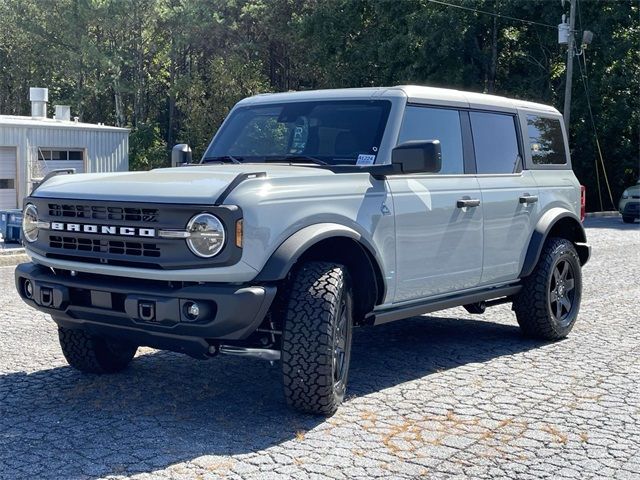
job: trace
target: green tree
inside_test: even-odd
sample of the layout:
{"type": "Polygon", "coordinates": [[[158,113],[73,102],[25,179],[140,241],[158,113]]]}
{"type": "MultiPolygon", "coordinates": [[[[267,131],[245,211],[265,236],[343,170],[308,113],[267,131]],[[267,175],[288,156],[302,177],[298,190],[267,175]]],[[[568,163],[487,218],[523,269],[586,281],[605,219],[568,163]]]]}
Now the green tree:
{"type": "MultiPolygon", "coordinates": [[[[463,9],[422,0],[1,0],[0,5],[0,113],[27,114],[29,86],[48,86],[53,102],[69,104],[81,120],[127,126],[132,128],[130,162],[133,168],[148,168],[168,164],[170,146],[183,141],[191,144],[197,159],[234,103],[242,97],[262,92],[315,88],[374,86],[412,83],[498,94],[551,104],[561,109],[564,95],[566,49],[557,44],[556,25],[568,8],[556,0],[447,0],[463,9]]],[[[574,81],[570,142],[576,173],[588,191],[588,208],[610,207],[601,167],[596,171],[598,153],[584,84],[588,82],[591,107],[614,199],[638,174],[640,126],[640,10],[636,0],[603,1],[578,0],[578,27],[594,31],[595,41],[578,60],[574,81]]]]}

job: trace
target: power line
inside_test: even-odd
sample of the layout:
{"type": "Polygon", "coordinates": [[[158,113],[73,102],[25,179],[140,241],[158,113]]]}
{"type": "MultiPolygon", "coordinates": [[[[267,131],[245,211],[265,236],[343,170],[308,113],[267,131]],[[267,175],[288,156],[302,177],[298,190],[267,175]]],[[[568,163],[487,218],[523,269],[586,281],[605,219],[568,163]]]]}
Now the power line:
{"type": "Polygon", "coordinates": [[[471,7],[466,7],[466,6],[448,3],[440,0],[427,0],[428,2],[442,5],[456,8],[473,12],[516,21],[528,24],[541,26],[557,30],[558,26],[532,21],[518,18],[487,11],[475,9],[471,7]]]}
{"type": "MultiPolygon", "coordinates": [[[[600,174],[600,169],[598,163],[598,158],[594,156],[594,163],[596,175],[596,183],[598,191],[598,196],[600,208],[600,211],[604,211],[601,189],[600,174]]],[[[585,82],[584,76],[587,75],[587,71],[586,56],[584,59],[584,75],[582,70],[582,66],[580,62],[580,58],[578,58],[578,62],[580,69],[581,78],[588,102],[590,98],[590,92],[588,86],[585,82]]],[[[577,8],[579,27],[579,31],[583,31],[580,4],[579,0],[577,2],[577,8]]],[[[597,140],[597,134],[596,137],[597,140]]]]}
{"type": "MultiPolygon", "coordinates": [[[[592,110],[590,98],[590,92],[588,75],[587,70],[586,57],[583,49],[582,54],[578,56],[578,63],[582,81],[585,92],[590,120],[594,136],[598,154],[608,192],[612,207],[615,211],[615,205],[612,194],[599,141],[598,135],[592,110]],[[580,58],[581,56],[584,63],[584,72],[580,58]]],[[[599,173],[598,164],[596,158],[596,170],[598,183],[598,187],[600,190],[599,180],[599,173]]],[[[601,210],[603,209],[601,196],[600,198],[601,210]]],[[[600,191],[599,192],[598,191],[600,197],[600,191]]]]}

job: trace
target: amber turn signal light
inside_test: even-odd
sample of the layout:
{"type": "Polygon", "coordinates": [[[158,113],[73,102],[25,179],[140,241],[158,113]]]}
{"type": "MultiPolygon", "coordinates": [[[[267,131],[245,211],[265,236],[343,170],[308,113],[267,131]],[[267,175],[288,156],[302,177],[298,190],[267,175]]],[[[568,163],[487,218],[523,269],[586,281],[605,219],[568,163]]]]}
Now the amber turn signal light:
{"type": "Polygon", "coordinates": [[[242,219],[238,220],[237,219],[235,230],[235,241],[236,245],[238,248],[242,248],[243,244],[243,220],[242,219]]]}

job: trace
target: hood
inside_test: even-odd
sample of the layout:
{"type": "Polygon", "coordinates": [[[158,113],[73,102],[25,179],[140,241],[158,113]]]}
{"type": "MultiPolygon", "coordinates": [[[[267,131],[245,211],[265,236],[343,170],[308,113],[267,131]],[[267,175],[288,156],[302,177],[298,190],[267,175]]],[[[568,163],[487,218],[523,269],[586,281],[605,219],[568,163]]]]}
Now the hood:
{"type": "Polygon", "coordinates": [[[635,196],[640,195],[640,183],[638,183],[629,187],[625,190],[629,195],[633,195],[635,196]]]}
{"type": "Polygon", "coordinates": [[[35,197],[97,200],[134,201],[160,203],[212,204],[240,173],[266,172],[268,178],[307,178],[311,176],[326,176],[335,175],[331,171],[311,166],[297,166],[266,164],[225,164],[157,169],[144,172],[98,173],[88,174],[60,175],[52,178],[40,186],[34,194],[35,197]]]}

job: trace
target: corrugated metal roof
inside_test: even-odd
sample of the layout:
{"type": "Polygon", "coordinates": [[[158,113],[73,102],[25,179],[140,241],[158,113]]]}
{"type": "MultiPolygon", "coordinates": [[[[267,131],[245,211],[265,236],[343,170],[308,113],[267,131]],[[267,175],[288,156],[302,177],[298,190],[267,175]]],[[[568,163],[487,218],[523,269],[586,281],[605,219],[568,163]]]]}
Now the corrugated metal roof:
{"type": "Polygon", "coordinates": [[[101,131],[110,131],[129,132],[131,129],[118,127],[70,121],[65,121],[48,118],[37,118],[22,116],[0,115],[0,126],[45,127],[51,128],[74,129],[92,130],[101,131]]]}

